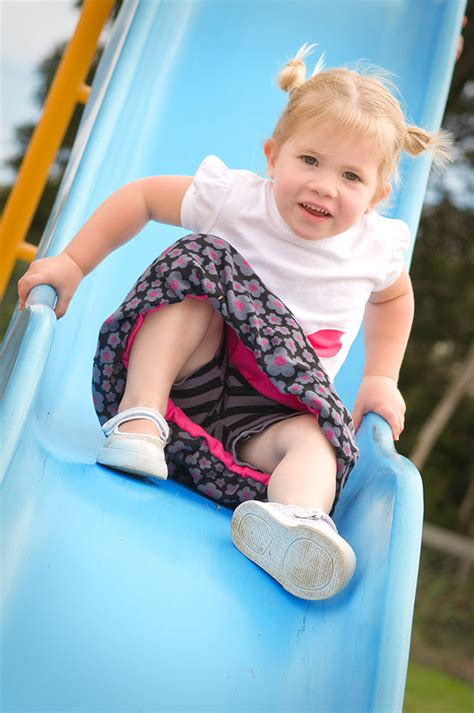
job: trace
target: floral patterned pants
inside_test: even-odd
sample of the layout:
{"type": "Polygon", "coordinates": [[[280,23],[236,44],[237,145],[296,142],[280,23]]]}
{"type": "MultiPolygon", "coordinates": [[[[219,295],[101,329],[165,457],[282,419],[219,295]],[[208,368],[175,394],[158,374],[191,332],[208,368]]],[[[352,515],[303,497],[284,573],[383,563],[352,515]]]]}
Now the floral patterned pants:
{"type": "MultiPolygon", "coordinates": [[[[103,423],[116,414],[125,386],[128,357],[134,338],[147,314],[169,304],[177,303],[188,297],[206,298],[226,323],[227,373],[223,381],[224,385],[237,379],[242,384],[248,383],[248,392],[262,395],[266,401],[275,403],[272,413],[282,413],[285,418],[298,413],[311,413],[317,418],[321,429],[335,449],[337,461],[336,501],[358,456],[350,414],[339,399],[318,358],[294,316],[278,297],[269,291],[245,259],[223,239],[206,235],[191,235],[177,241],[153,262],[139,279],[118,309],[105,322],[100,331],[93,371],[93,398],[99,421],[103,423]]],[[[253,469],[237,460],[229,439],[222,438],[223,429],[216,428],[216,422],[225,422],[227,410],[215,407],[215,399],[209,405],[210,414],[193,421],[192,412],[186,413],[186,403],[180,403],[178,393],[173,391],[166,417],[170,427],[170,438],[165,449],[170,477],[231,508],[248,499],[265,499],[269,475],[253,469]],[[214,424],[210,412],[215,414],[214,424]]]]}

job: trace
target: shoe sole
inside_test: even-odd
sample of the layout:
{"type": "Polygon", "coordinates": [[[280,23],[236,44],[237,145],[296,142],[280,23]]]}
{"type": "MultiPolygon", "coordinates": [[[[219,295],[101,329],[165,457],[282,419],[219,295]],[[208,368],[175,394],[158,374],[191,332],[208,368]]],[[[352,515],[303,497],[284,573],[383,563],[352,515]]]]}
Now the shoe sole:
{"type": "Polygon", "coordinates": [[[122,450],[118,448],[102,448],[97,457],[97,463],[119,471],[125,472],[136,476],[148,478],[154,480],[166,480],[168,476],[166,461],[154,459],[149,456],[128,450],[122,450]]]}
{"type": "Polygon", "coordinates": [[[239,506],[234,513],[231,527],[234,544],[244,555],[262,568],[292,594],[305,600],[321,600],[331,597],[343,588],[351,578],[355,568],[355,556],[350,546],[339,535],[316,530],[302,524],[285,524],[279,520],[257,501],[249,501],[239,506]]]}

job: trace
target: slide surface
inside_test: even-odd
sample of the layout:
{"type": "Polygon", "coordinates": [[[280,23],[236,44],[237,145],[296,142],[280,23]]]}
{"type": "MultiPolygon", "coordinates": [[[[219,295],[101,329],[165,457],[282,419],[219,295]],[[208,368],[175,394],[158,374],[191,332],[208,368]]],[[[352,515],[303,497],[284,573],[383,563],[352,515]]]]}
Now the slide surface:
{"type": "MultiPolygon", "coordinates": [[[[102,438],[91,401],[91,365],[99,326],[120,302],[143,268],[183,231],[151,223],[135,240],[114,254],[83,282],[66,317],[56,325],[50,288],[34,289],[27,313],[14,316],[2,353],[0,416],[3,442],[2,541],[2,624],[1,703],[5,711],[308,711],[333,713],[401,711],[404,689],[422,528],[422,483],[414,467],[394,451],[388,425],[373,414],[365,419],[358,436],[361,458],[335,512],[340,533],[351,542],[359,563],[350,587],[328,602],[306,602],[293,597],[233,548],[229,533],[231,512],[169,481],[157,486],[118,475],[94,463],[102,438]]],[[[66,176],[42,244],[41,253],[57,254],[100,202],[126,181],[156,173],[192,174],[205,154],[216,153],[230,166],[265,172],[262,142],[268,137],[287,98],[275,85],[277,70],[305,42],[318,42],[330,67],[364,59],[393,71],[411,121],[433,129],[439,126],[447,95],[464,5],[463,0],[294,0],[125,0],[99,69],[66,176]]],[[[391,213],[406,220],[415,233],[430,164],[423,158],[403,165],[403,193],[394,197],[391,213]]],[[[360,340],[335,384],[350,408],[355,398],[362,360],[360,340]]]]}

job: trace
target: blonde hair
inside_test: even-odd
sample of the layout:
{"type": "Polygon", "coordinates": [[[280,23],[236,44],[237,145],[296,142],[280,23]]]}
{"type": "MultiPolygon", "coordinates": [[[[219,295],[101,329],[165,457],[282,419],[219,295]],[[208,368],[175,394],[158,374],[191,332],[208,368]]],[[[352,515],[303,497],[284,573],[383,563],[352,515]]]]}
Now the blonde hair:
{"type": "Polygon", "coordinates": [[[274,129],[273,136],[277,147],[281,146],[303,122],[310,120],[319,122],[330,121],[357,134],[374,140],[381,155],[378,190],[381,194],[388,183],[398,181],[398,165],[402,151],[413,157],[426,150],[432,152],[435,166],[440,166],[451,160],[451,135],[444,131],[429,132],[416,126],[407,125],[399,102],[394,95],[397,90],[384,71],[368,67],[364,72],[343,68],[323,69],[323,57],[319,60],[311,77],[306,79],[305,57],[310,54],[314,45],[303,45],[294,58],[289,61],[280,73],[278,78],[280,89],[290,93],[290,98],[274,129]]]}

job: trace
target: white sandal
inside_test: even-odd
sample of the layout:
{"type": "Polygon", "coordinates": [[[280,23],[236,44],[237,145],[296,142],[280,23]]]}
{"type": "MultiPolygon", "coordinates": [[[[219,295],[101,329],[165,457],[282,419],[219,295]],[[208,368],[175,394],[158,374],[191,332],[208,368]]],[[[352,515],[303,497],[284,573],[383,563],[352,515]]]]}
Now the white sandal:
{"type": "Polygon", "coordinates": [[[134,407],[123,411],[105,423],[102,429],[107,438],[97,457],[97,463],[138,476],[161,480],[166,479],[168,474],[164,453],[164,448],[169,436],[169,428],[167,422],[159,412],[147,407],[134,407]],[[156,436],[145,434],[125,433],[118,430],[120,425],[128,421],[137,419],[145,419],[153,422],[158,428],[160,435],[156,436]]]}

